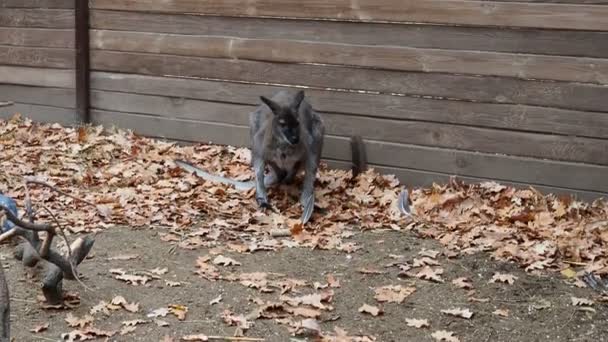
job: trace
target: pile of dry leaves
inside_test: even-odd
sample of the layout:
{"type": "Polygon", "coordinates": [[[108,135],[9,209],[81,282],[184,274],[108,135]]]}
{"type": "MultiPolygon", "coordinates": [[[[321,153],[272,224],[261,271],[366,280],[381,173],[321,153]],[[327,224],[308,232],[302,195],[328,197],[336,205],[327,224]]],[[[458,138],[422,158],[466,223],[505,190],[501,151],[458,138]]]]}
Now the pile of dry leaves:
{"type": "MultiPolygon", "coordinates": [[[[34,203],[43,202],[57,212],[72,232],[97,230],[119,225],[138,227],[157,226],[165,230],[162,238],[185,248],[196,248],[230,240],[233,247],[242,251],[269,250],[296,245],[353,252],[358,248],[353,242],[345,242],[352,234],[351,229],[378,229],[413,230],[424,236],[438,239],[454,254],[491,250],[497,258],[514,260],[531,270],[562,266],[564,262],[586,265],[587,270],[607,274],[608,206],[605,202],[581,203],[565,197],[545,196],[531,189],[519,190],[491,182],[474,185],[452,184],[411,191],[414,219],[403,217],[397,208],[397,198],[402,189],[396,177],[376,174],[372,169],[354,179],[349,171],[321,169],[318,176],[316,192],[317,209],[310,223],[304,228],[297,223],[301,214],[297,188],[283,187],[269,191],[276,212],[259,212],[251,191],[244,193],[227,186],[207,182],[186,173],[172,162],[176,159],[185,159],[205,170],[242,180],[251,180],[250,151],[244,148],[206,145],[182,146],[175,143],[149,139],[123,130],[106,130],[101,127],[66,128],[56,124],[37,124],[16,117],[9,121],[0,121],[0,192],[9,195],[22,204],[25,197],[22,177],[33,176],[97,205],[92,207],[43,188],[33,188],[34,203]],[[286,230],[294,239],[275,239],[286,230]]],[[[44,212],[39,212],[40,219],[45,220],[44,212]]]]}

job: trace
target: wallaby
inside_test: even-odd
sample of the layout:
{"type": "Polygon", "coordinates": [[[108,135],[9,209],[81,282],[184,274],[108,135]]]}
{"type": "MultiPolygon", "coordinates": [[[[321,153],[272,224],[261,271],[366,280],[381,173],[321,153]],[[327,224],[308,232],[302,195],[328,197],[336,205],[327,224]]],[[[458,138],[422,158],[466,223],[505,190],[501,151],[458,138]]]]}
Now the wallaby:
{"type": "Polygon", "coordinates": [[[250,129],[252,153],[252,164],[255,175],[255,180],[250,182],[242,182],[219,176],[213,175],[191,165],[184,161],[176,160],[175,163],[187,171],[194,173],[203,179],[233,185],[238,190],[245,191],[255,187],[256,191],[256,201],[261,208],[270,208],[266,188],[280,183],[289,184],[293,182],[298,172],[304,168],[305,176],[300,201],[303,207],[302,223],[306,224],[312,215],[314,208],[314,184],[322,152],[324,135],[324,125],[320,116],[306,100],[304,92],[300,91],[294,94],[284,91],[279,91],[272,98],[260,97],[263,104],[250,114],[250,129]],[[266,166],[269,166],[269,173],[265,174],[266,166]]]}
{"type": "Polygon", "coordinates": [[[292,183],[297,173],[303,169],[305,174],[300,200],[303,210],[303,221],[306,222],[310,217],[314,208],[314,184],[322,152],[325,127],[320,116],[306,100],[304,91],[300,90],[294,94],[284,91],[277,92],[272,98],[260,97],[264,104],[250,114],[250,130],[252,146],[252,160],[256,183],[256,199],[260,207],[269,208],[264,173],[268,164],[274,182],[288,184],[292,183]]]}

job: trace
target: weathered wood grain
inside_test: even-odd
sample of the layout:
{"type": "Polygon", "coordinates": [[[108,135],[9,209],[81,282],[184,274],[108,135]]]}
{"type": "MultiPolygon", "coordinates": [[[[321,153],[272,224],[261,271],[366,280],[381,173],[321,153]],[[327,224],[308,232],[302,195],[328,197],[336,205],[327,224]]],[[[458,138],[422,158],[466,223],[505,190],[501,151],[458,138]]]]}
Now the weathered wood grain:
{"type": "MultiPolygon", "coordinates": [[[[376,165],[411,168],[433,172],[537,184],[595,191],[608,191],[608,184],[605,175],[608,168],[600,166],[507,156],[494,154],[477,153],[432,147],[398,144],[366,140],[366,146],[369,162],[376,165]],[[586,177],[579,177],[582,173],[586,177]]],[[[120,127],[134,129],[140,134],[158,137],[177,139],[184,141],[212,142],[231,145],[248,146],[249,142],[247,126],[241,125],[202,122],[197,120],[176,119],[133,113],[125,113],[110,111],[92,110],[94,123],[109,125],[115,124],[120,127]]],[[[328,135],[324,157],[350,162],[350,149],[348,137],[328,135]]]]}
{"type": "Polygon", "coordinates": [[[40,28],[70,29],[74,27],[74,10],[52,9],[15,9],[7,8],[0,11],[0,27],[17,27],[40,28]]]}
{"type": "Polygon", "coordinates": [[[75,0],[0,0],[0,8],[38,8],[61,9],[73,9],[75,0]]]}
{"type": "Polygon", "coordinates": [[[500,130],[495,130],[483,128],[432,123],[382,119],[339,114],[330,114],[326,113],[324,117],[328,132],[336,135],[345,136],[360,135],[366,139],[374,139],[392,142],[459,149],[464,150],[543,158],[558,160],[583,162],[602,165],[608,165],[608,140],[540,134],[535,134],[524,132],[500,130]]]}
{"type": "Polygon", "coordinates": [[[539,79],[608,84],[608,59],[533,55],[472,51],[463,51],[386,46],[342,44],[310,41],[298,41],[191,35],[184,35],[96,30],[91,33],[91,44],[93,49],[133,52],[168,54],[184,56],[239,59],[289,63],[315,63],[364,67],[392,70],[515,77],[526,79],[539,79]]]}
{"type": "MultiPolygon", "coordinates": [[[[422,187],[429,187],[434,183],[443,184],[447,183],[454,175],[442,173],[425,171],[416,169],[401,168],[376,165],[370,165],[370,167],[383,174],[395,175],[405,186],[422,187]]],[[[517,188],[525,189],[531,186],[535,189],[545,194],[559,194],[572,195],[581,200],[589,201],[593,201],[600,198],[608,199],[608,194],[604,192],[584,191],[560,187],[551,187],[540,185],[505,181],[501,181],[502,184],[513,186],[517,188]]],[[[329,167],[348,170],[348,162],[327,159],[323,160],[329,167]]],[[[455,176],[459,181],[463,181],[470,184],[478,183],[494,179],[481,178],[477,177],[455,176]]]]}
{"type": "MultiPolygon", "coordinates": [[[[496,104],[443,100],[387,95],[362,94],[321,90],[306,90],[307,96],[315,108],[319,111],[385,118],[467,125],[473,126],[602,138],[608,137],[608,113],[586,112],[533,106],[496,104]]],[[[259,96],[272,94],[285,87],[173,78],[96,72],[92,74],[92,88],[112,92],[95,92],[99,102],[113,106],[107,109],[129,112],[138,112],[137,107],[142,106],[141,112],[157,114],[170,113],[196,113],[209,104],[216,107],[216,102],[225,102],[246,105],[260,105],[259,96]],[[141,96],[137,94],[162,96],[141,96]],[[204,100],[213,102],[196,101],[204,100]]]]}
{"type": "Polygon", "coordinates": [[[52,88],[28,86],[1,84],[0,82],[0,92],[2,99],[25,104],[30,104],[69,108],[75,108],[75,93],[74,89],[62,88],[52,88]]]}
{"type": "Polygon", "coordinates": [[[110,30],[239,37],[244,38],[300,40],[349,44],[399,46],[481,51],[510,52],[571,56],[608,57],[608,44],[597,44],[608,39],[608,32],[498,28],[411,24],[393,25],[395,24],[301,20],[262,18],[224,17],[177,14],[92,10],[91,15],[91,29],[110,30]]]}
{"type": "Polygon", "coordinates": [[[44,87],[73,88],[75,87],[75,76],[73,70],[63,69],[52,69],[10,66],[4,66],[0,65],[0,79],[2,84],[27,85],[44,87]]]}
{"type": "Polygon", "coordinates": [[[63,125],[73,125],[75,122],[75,113],[73,109],[36,105],[31,104],[15,103],[13,106],[0,108],[0,118],[7,119],[13,117],[16,113],[20,113],[22,117],[26,117],[38,122],[53,123],[59,123],[63,125]]]}
{"type": "Polygon", "coordinates": [[[533,184],[603,192],[608,192],[608,181],[605,176],[608,171],[608,166],[604,166],[511,156],[497,154],[462,151],[447,148],[429,147],[416,145],[392,143],[374,140],[365,140],[369,163],[379,165],[400,167],[430,171],[448,174],[533,184]]]}
{"type": "Polygon", "coordinates": [[[10,45],[36,47],[63,48],[74,48],[74,31],[71,29],[56,29],[4,28],[0,27],[0,45],[10,45]]]}
{"type": "Polygon", "coordinates": [[[209,143],[215,143],[225,145],[249,146],[248,127],[244,126],[231,125],[218,123],[209,123],[192,120],[181,120],[136,113],[125,113],[92,109],[91,112],[91,120],[94,125],[103,125],[106,127],[110,127],[114,126],[125,129],[130,129],[141,135],[186,141],[209,143]]]}
{"type": "Polygon", "coordinates": [[[91,108],[114,112],[138,113],[164,117],[166,118],[192,120],[223,123],[235,125],[248,125],[248,114],[255,109],[255,105],[240,105],[228,103],[212,102],[172,97],[164,97],[100,91],[93,90],[91,96],[91,108]]]}
{"type": "Polygon", "coordinates": [[[524,104],[593,111],[606,111],[606,99],[608,95],[608,87],[598,85],[574,83],[533,81],[496,77],[483,77],[430,73],[414,73],[319,65],[273,63],[211,58],[202,58],[93,50],[92,55],[92,70],[163,76],[167,75],[196,77],[240,81],[271,83],[312,87],[345,89],[424,96],[430,96],[484,102],[524,104]]]}
{"type": "Polygon", "coordinates": [[[156,0],[91,0],[92,8],[101,9],[190,13],[200,13],[208,15],[288,17],[372,21],[411,22],[472,25],[556,28],[587,30],[608,30],[608,7],[599,5],[586,5],[496,2],[492,1],[414,0],[359,0],[354,4],[349,0],[337,0],[330,2],[323,0],[308,0],[304,2],[296,0],[258,0],[254,2],[243,0],[214,1],[182,0],[167,2],[160,2],[156,0]]]}
{"type": "Polygon", "coordinates": [[[0,48],[0,64],[9,65],[13,65],[33,67],[42,67],[66,69],[74,68],[74,51],[70,49],[42,48],[28,47],[22,47],[2,45],[0,48]]]}
{"type": "MultiPolygon", "coordinates": [[[[349,137],[353,135],[359,135],[366,139],[467,150],[572,161],[585,162],[595,164],[608,165],[608,139],[594,139],[489,129],[439,123],[384,119],[346,114],[324,113],[324,119],[328,134],[349,137]]],[[[156,115],[169,118],[223,123],[248,126],[248,113],[256,107],[219,103],[211,103],[202,101],[165,98],[161,97],[101,92],[96,91],[93,95],[92,104],[94,108],[120,112],[131,112],[156,115]]]]}

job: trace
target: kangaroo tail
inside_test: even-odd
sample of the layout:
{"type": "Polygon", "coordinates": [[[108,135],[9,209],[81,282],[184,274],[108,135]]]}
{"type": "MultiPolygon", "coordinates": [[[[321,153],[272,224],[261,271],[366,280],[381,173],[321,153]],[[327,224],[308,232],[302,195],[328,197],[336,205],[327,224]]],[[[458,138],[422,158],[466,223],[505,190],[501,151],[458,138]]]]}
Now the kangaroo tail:
{"type": "Polygon", "coordinates": [[[181,160],[174,160],[175,164],[177,165],[189,173],[193,173],[197,176],[201,178],[212,182],[233,185],[237,190],[242,191],[247,191],[253,188],[255,185],[253,181],[247,182],[237,181],[229,178],[211,174],[201,169],[196,167],[185,161],[181,160]]]}

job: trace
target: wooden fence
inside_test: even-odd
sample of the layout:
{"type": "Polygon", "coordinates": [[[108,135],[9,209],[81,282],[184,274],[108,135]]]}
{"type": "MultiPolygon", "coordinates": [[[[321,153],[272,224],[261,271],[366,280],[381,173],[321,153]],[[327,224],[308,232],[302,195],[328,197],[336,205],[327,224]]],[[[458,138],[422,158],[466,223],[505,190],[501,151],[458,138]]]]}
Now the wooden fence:
{"type": "MultiPolygon", "coordinates": [[[[351,157],[348,137],[356,133],[364,137],[369,164],[384,172],[397,174],[407,184],[424,185],[456,175],[469,182],[490,179],[517,184],[532,184],[544,191],[574,192],[588,199],[608,195],[608,0],[540,0],[516,1],[416,0],[90,0],[90,115],[92,122],[131,128],[142,134],[184,140],[248,146],[247,114],[259,103],[259,95],[269,95],[283,87],[305,87],[313,105],[324,114],[328,133],[324,158],[334,165],[347,167],[351,157]]],[[[46,121],[74,122],[74,1],[50,0],[0,0],[0,99],[19,102],[17,109],[36,119],[46,121]]]]}

